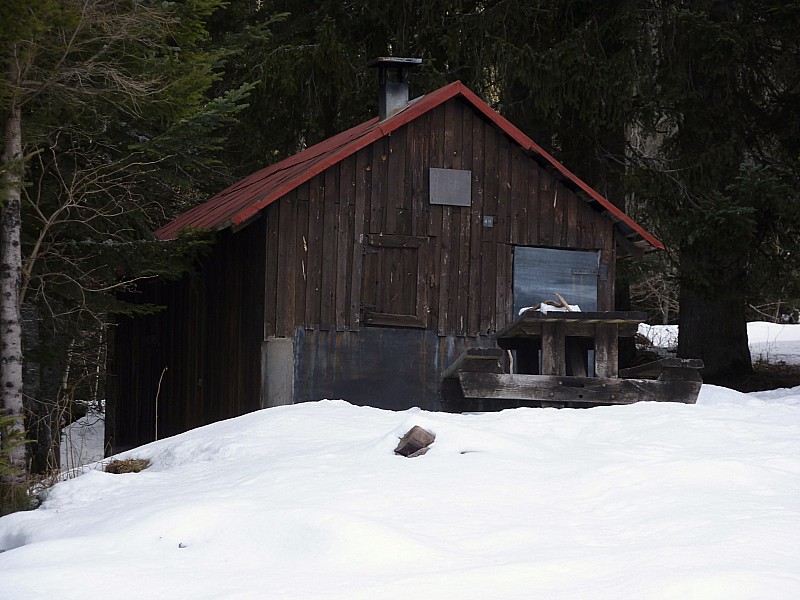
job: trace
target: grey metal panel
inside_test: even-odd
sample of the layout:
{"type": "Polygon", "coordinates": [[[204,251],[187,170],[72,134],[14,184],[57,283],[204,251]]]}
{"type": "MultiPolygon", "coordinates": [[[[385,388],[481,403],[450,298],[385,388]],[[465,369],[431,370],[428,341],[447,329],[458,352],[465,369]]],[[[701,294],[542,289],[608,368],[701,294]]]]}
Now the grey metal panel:
{"type": "Polygon", "coordinates": [[[285,338],[269,337],[262,345],[262,379],[264,383],[261,404],[262,408],[291,404],[293,403],[294,367],[294,343],[292,338],[285,338]]]}
{"type": "Polygon", "coordinates": [[[598,278],[600,274],[599,263],[599,253],[595,251],[582,251],[527,247],[514,247],[514,315],[518,314],[521,308],[535,305],[545,301],[555,299],[555,293],[559,293],[571,304],[578,304],[583,311],[597,311],[598,278]]]}
{"type": "Polygon", "coordinates": [[[459,206],[471,206],[471,171],[452,169],[430,168],[430,204],[437,204],[459,206]]]}
{"type": "Polygon", "coordinates": [[[295,336],[295,402],[312,401],[322,399],[343,399],[353,404],[393,410],[405,410],[415,406],[430,410],[441,410],[441,404],[438,393],[442,372],[468,347],[496,345],[491,338],[440,337],[434,332],[426,330],[363,327],[357,332],[344,332],[297,329],[295,336]]]}

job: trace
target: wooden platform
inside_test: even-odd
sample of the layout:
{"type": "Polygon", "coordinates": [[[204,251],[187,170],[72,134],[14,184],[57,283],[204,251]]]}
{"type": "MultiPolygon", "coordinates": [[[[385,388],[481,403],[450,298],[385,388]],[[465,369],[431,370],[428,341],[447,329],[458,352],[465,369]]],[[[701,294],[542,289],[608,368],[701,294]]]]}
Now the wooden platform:
{"type": "Polygon", "coordinates": [[[462,371],[443,388],[443,409],[449,412],[481,412],[526,406],[533,407],[584,408],[607,405],[628,404],[643,401],[676,402],[694,404],[703,382],[635,379],[610,379],[569,377],[555,378],[550,376],[479,373],[462,371]]]}
{"type": "Polygon", "coordinates": [[[547,324],[570,324],[570,335],[594,335],[597,325],[617,326],[621,335],[633,336],[636,332],[639,324],[645,321],[647,317],[646,313],[635,311],[585,312],[570,312],[556,311],[542,312],[534,310],[526,310],[518,318],[496,333],[495,337],[499,342],[507,339],[540,335],[547,324]]]}
{"type": "Polygon", "coordinates": [[[585,376],[595,374],[600,377],[616,377],[618,369],[618,337],[631,337],[636,333],[639,323],[645,320],[647,314],[640,312],[572,312],[527,310],[511,323],[495,334],[496,343],[502,349],[517,350],[517,359],[522,371],[529,374],[585,376]],[[588,353],[591,349],[595,352],[593,365],[588,365],[588,353]],[[541,364],[539,364],[539,352],[541,352],[541,364]]]}
{"type": "Polygon", "coordinates": [[[624,312],[582,313],[528,311],[495,335],[499,348],[480,348],[467,350],[442,374],[441,397],[444,410],[451,412],[489,411],[524,406],[540,407],[581,408],[646,401],[695,403],[703,382],[698,372],[703,366],[702,360],[667,358],[629,369],[618,370],[617,342],[619,337],[633,335],[645,314],[624,312]],[[517,352],[519,367],[535,372],[508,372],[512,350],[517,352]],[[587,376],[587,351],[592,349],[595,353],[593,366],[596,376],[587,376]]]}

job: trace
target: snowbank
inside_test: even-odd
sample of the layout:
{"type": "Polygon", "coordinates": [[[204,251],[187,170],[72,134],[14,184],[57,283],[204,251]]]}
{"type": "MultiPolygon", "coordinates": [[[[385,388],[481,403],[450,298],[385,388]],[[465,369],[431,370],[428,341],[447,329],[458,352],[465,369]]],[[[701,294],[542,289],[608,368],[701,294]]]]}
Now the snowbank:
{"type": "MultiPolygon", "coordinates": [[[[778,324],[766,322],[751,322],[747,325],[749,345],[753,361],[761,361],[773,363],[800,364],[800,325],[794,324],[778,324]]],[[[655,326],[640,324],[639,333],[648,339],[655,347],[664,348],[677,348],[678,325],[655,326]]]]}
{"type": "Polygon", "coordinates": [[[328,401],[268,409],[153,443],[122,456],[151,459],[152,466],[139,474],[113,475],[95,471],[57,485],[41,509],[0,518],[0,598],[106,600],[162,598],[233,599],[546,598],[550,599],[800,598],[797,552],[800,541],[800,389],[759,397],[705,385],[697,405],[646,403],[581,410],[521,409],[478,415],[452,415],[414,410],[398,413],[328,401]],[[417,423],[438,436],[427,455],[409,460],[392,454],[399,437],[417,423]]]}
{"type": "Polygon", "coordinates": [[[748,338],[752,357],[754,361],[761,361],[773,363],[800,364],[800,325],[794,324],[781,325],[767,322],[750,322],[748,326],[748,338]]]}

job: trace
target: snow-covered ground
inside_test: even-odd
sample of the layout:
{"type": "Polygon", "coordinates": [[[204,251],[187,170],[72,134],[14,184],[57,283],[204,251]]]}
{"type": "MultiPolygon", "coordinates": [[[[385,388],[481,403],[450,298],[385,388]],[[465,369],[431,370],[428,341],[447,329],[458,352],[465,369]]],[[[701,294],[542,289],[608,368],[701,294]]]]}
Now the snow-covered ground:
{"type": "MultiPolygon", "coordinates": [[[[800,388],[747,394],[705,385],[696,405],[645,403],[580,410],[518,409],[498,413],[458,415],[418,411],[390,412],[331,400],[264,410],[165,439],[128,452],[123,457],[149,458],[153,464],[142,473],[115,475],[96,469],[55,486],[40,509],[0,518],[0,599],[43,599],[333,599],[453,598],[458,599],[798,599],[800,588],[800,388]],[[392,454],[399,438],[413,425],[421,425],[438,436],[426,455],[409,460],[392,454]]],[[[770,342],[776,357],[797,340],[788,334],[770,342]]]]}
{"type": "MultiPolygon", "coordinates": [[[[777,324],[766,322],[750,322],[747,327],[748,331],[748,340],[753,361],[761,361],[773,363],[800,364],[800,325],[790,324],[777,324]]],[[[652,326],[643,323],[639,328],[639,333],[650,340],[654,346],[662,348],[677,348],[678,332],[678,325],[652,326]]]]}
{"type": "Polygon", "coordinates": [[[781,325],[765,322],[750,322],[748,326],[748,339],[753,360],[773,363],[800,364],[800,325],[781,325]]]}
{"type": "MultiPolygon", "coordinates": [[[[100,460],[104,455],[104,414],[92,410],[87,416],[66,427],[62,432],[61,455],[62,470],[68,472],[79,466],[100,460]]],[[[751,352],[754,361],[779,362],[790,364],[800,364],[800,325],[780,325],[764,322],[752,322],[747,325],[751,352]]],[[[677,345],[678,329],[676,325],[660,326],[652,326],[643,323],[639,329],[640,333],[651,341],[654,346],[674,349],[677,345]]]]}

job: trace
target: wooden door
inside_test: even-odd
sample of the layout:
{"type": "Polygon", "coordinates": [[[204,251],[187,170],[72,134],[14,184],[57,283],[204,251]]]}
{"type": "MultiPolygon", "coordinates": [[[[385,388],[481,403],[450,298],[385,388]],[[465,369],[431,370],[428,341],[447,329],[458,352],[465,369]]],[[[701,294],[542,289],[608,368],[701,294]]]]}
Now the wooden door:
{"type": "Polygon", "coordinates": [[[425,328],[427,324],[428,306],[424,255],[428,242],[427,237],[394,235],[373,235],[369,236],[364,248],[362,299],[363,324],[370,325],[425,328]]]}

